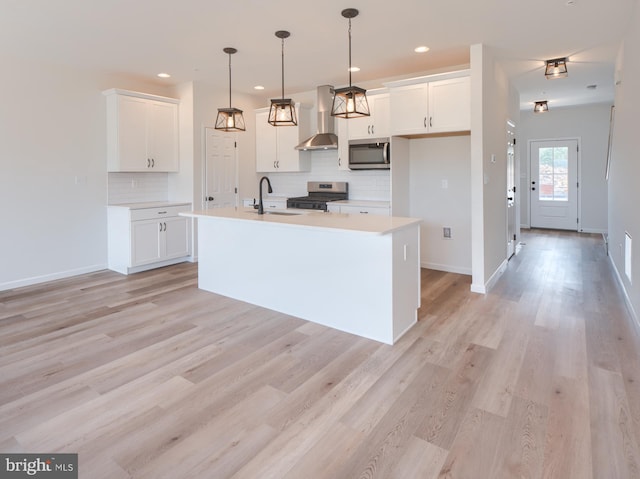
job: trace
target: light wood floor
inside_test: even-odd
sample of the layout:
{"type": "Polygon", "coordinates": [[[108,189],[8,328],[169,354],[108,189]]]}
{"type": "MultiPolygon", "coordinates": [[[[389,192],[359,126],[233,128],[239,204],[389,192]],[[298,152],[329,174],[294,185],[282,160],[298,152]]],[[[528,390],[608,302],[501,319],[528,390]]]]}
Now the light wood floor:
{"type": "Polygon", "coordinates": [[[470,294],[467,276],[424,270],[420,323],[392,347],[198,290],[195,265],[184,264],[126,277],[107,271],[0,293],[0,452],[79,452],[81,479],[155,478],[246,478],[251,479],[460,478],[483,479],[516,478],[599,479],[640,478],[640,341],[612,276],[600,236],[534,230],[524,236],[525,245],[489,296],[470,294]]]}

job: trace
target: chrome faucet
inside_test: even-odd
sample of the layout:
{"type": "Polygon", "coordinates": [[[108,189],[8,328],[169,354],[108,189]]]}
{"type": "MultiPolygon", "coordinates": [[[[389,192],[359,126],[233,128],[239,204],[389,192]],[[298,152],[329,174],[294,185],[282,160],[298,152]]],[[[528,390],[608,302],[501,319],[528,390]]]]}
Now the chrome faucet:
{"type": "Polygon", "coordinates": [[[262,215],[264,213],[262,188],[263,180],[266,180],[268,185],[268,193],[273,193],[269,178],[265,176],[264,176],[260,179],[259,184],[259,197],[258,214],[262,215]]]}

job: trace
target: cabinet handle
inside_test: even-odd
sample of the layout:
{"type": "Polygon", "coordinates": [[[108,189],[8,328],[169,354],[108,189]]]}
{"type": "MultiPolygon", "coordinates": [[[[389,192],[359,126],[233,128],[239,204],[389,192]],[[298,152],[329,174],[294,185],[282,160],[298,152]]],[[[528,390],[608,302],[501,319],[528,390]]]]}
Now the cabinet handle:
{"type": "Polygon", "coordinates": [[[432,127],[432,117],[430,117],[429,120],[429,126],[432,127]]]}
{"type": "Polygon", "coordinates": [[[151,163],[149,157],[147,160],[147,167],[149,168],[151,163]]]}
{"type": "Polygon", "coordinates": [[[155,168],[155,161],[152,157],[151,162],[152,169],[154,166],[155,168]]]}
{"type": "Polygon", "coordinates": [[[374,127],[374,125],[371,125],[371,133],[372,135],[375,134],[374,127]]]}
{"type": "Polygon", "coordinates": [[[425,129],[427,127],[427,123],[426,122],[427,118],[425,117],[424,118],[423,124],[425,129]]]}
{"type": "Polygon", "coordinates": [[[166,211],[159,211],[158,214],[165,214],[168,212],[166,211]]]}
{"type": "Polygon", "coordinates": [[[166,232],[167,227],[166,222],[162,223],[164,224],[164,231],[166,232]]]}
{"type": "Polygon", "coordinates": [[[367,128],[367,133],[370,134],[371,134],[370,128],[371,128],[369,124],[367,128]]]}
{"type": "Polygon", "coordinates": [[[366,211],[360,211],[360,214],[367,214],[370,212],[366,211]]]}
{"type": "Polygon", "coordinates": [[[162,232],[162,224],[160,221],[159,226],[159,231],[162,232]]]}

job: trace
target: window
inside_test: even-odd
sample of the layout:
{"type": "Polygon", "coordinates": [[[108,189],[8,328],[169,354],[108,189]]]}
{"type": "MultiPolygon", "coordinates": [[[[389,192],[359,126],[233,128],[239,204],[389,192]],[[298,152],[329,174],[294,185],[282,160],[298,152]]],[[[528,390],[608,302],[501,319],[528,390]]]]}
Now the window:
{"type": "Polygon", "coordinates": [[[568,147],[544,147],[539,149],[539,185],[538,192],[540,201],[568,201],[568,167],[569,151],[568,147]]]}

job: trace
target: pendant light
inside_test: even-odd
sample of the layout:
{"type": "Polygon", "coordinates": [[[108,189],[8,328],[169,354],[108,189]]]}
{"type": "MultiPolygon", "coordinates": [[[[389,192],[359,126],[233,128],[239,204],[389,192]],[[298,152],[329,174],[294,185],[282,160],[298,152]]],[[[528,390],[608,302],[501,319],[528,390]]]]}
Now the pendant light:
{"type": "Polygon", "coordinates": [[[286,31],[276,31],[275,36],[281,39],[282,43],[282,97],[279,99],[271,99],[271,105],[268,119],[268,123],[274,126],[297,126],[297,120],[295,106],[290,98],[284,98],[284,39],[290,37],[290,32],[286,31]]]}
{"type": "Polygon", "coordinates": [[[331,115],[347,119],[365,116],[370,116],[370,112],[365,89],[352,85],[351,47],[351,19],[355,17],[359,14],[359,10],[352,8],[348,8],[341,12],[342,16],[349,20],[349,28],[348,32],[349,44],[349,86],[344,88],[336,89],[335,92],[331,115]]]}
{"type": "Polygon", "coordinates": [[[231,107],[231,55],[237,52],[236,48],[227,47],[222,50],[229,55],[229,108],[219,108],[217,118],[216,117],[215,129],[229,132],[238,131],[245,131],[245,124],[242,110],[231,107]]]}

